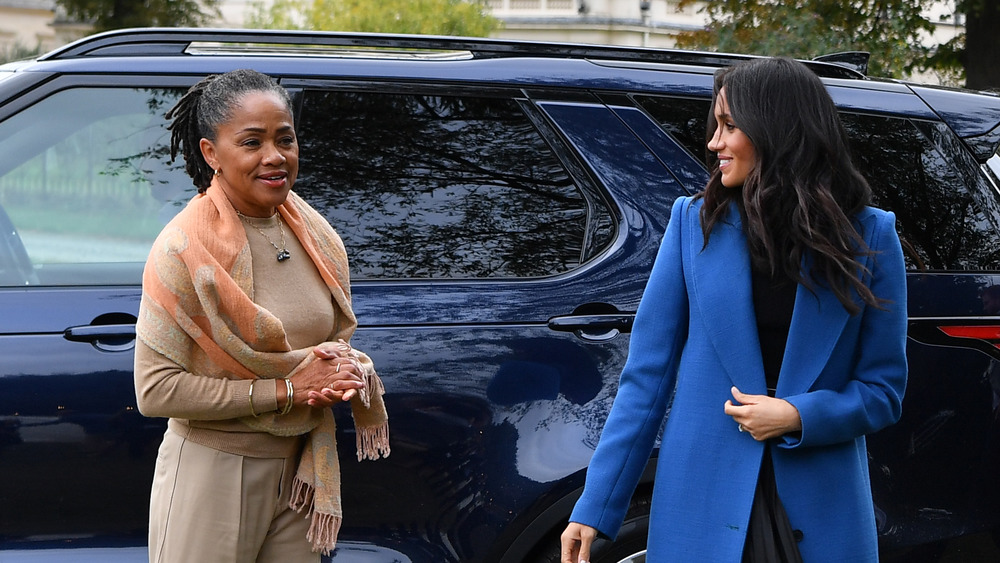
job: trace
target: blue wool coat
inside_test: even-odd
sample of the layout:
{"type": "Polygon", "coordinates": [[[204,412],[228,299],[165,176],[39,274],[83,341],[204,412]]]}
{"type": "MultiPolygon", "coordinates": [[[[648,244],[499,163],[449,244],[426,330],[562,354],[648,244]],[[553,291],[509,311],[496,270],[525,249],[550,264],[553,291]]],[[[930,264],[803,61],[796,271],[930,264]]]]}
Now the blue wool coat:
{"type": "Polygon", "coordinates": [[[866,207],[855,219],[863,238],[875,254],[863,260],[871,274],[864,279],[876,296],[887,300],[883,311],[866,305],[858,315],[850,315],[829,289],[798,287],[776,395],[798,408],[802,423],[801,435],[761,443],[738,431],[738,424],[722,410],[733,386],[748,394],[767,394],[752,300],[750,258],[735,205],[725,219],[717,223],[705,248],[698,215],[702,202],[681,197],[673,206],[671,217],[636,316],[618,394],[589,467],[585,489],[570,518],[614,538],[666,414],[651,510],[647,562],[740,562],[764,447],[771,447],[777,489],[794,528],[803,532],[799,547],[806,563],[877,561],[877,539],[864,436],[898,421],[906,379],[906,306],[905,267],[892,213],[866,207]]]}

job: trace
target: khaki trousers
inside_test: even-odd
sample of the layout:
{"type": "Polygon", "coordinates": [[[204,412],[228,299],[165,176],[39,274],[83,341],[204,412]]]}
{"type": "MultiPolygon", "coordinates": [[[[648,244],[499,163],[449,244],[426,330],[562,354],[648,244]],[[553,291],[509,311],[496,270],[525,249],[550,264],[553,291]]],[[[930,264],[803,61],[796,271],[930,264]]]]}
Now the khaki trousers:
{"type": "Polygon", "coordinates": [[[150,563],[319,563],[320,555],[312,552],[306,537],[310,520],[288,507],[298,456],[285,459],[254,458],[226,453],[195,443],[167,430],[158,453],[151,494],[149,538],[150,563]]]}

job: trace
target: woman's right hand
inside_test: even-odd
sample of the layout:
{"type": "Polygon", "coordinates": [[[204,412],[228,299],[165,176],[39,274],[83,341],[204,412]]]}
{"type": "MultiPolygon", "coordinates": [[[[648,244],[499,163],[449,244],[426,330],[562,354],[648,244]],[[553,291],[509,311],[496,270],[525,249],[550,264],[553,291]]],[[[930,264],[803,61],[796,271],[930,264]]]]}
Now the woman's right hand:
{"type": "MultiPolygon", "coordinates": [[[[307,405],[314,408],[328,408],[340,401],[349,401],[357,392],[365,386],[361,376],[361,367],[357,361],[334,348],[330,349],[318,347],[313,350],[316,358],[290,377],[294,390],[293,403],[297,405],[307,405]]],[[[279,410],[284,406],[284,388],[278,387],[279,410]]]]}
{"type": "Polygon", "coordinates": [[[561,563],[585,563],[589,561],[591,546],[597,535],[597,530],[592,527],[574,522],[570,522],[564,531],[561,536],[561,563]]]}

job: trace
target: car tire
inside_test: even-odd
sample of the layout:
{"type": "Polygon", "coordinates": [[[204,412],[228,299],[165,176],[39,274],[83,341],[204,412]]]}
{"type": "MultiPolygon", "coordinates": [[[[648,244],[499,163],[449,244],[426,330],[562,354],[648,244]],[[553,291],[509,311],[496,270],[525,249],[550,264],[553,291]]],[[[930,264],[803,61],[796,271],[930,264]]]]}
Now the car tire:
{"type": "MultiPolygon", "coordinates": [[[[622,526],[615,542],[600,537],[592,544],[590,563],[645,563],[645,553],[649,528],[649,520],[651,501],[651,496],[645,493],[641,493],[634,496],[631,501],[622,526]]],[[[559,534],[563,531],[559,529],[541,551],[541,555],[534,559],[535,563],[560,563],[561,548],[559,534]]]]}

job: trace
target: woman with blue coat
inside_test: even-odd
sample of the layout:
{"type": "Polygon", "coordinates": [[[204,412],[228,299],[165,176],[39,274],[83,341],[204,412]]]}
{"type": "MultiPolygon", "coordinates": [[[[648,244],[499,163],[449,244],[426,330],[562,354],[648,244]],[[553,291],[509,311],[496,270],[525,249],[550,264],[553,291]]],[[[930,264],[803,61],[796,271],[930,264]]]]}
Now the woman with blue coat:
{"type": "Polygon", "coordinates": [[[712,175],[704,192],[677,200],[637,314],[616,400],[588,470],[586,485],[562,537],[562,563],[589,561],[591,544],[598,534],[614,539],[661,427],[662,436],[651,510],[647,562],[818,562],[878,561],[875,515],[870,490],[865,436],[898,421],[906,380],[906,307],[905,268],[892,214],[870,207],[870,188],[851,163],[846,134],[823,83],[805,66],[786,57],[750,60],[717,72],[709,128],[712,175]]]}

